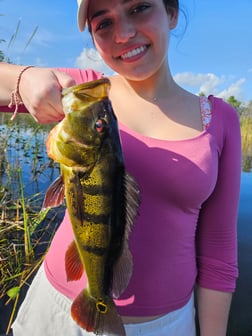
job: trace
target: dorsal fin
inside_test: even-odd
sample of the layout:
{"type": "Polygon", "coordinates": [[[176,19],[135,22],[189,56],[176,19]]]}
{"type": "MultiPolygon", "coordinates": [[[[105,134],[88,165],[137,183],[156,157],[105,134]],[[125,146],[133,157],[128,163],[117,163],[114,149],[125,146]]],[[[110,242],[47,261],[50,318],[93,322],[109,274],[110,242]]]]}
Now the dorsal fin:
{"type": "Polygon", "coordinates": [[[140,190],[138,185],[134,177],[127,173],[126,173],[124,178],[125,180],[125,188],[126,196],[125,194],[126,200],[126,228],[125,237],[128,241],[128,237],[137,216],[139,212],[140,202],[140,190]]]}

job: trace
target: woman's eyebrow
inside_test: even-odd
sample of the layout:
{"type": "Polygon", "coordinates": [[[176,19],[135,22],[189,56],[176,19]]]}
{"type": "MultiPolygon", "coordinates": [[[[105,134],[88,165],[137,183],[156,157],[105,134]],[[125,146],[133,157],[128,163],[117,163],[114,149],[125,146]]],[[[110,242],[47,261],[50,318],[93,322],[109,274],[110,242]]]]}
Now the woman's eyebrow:
{"type": "MultiPolygon", "coordinates": [[[[105,10],[100,10],[94,13],[90,19],[90,21],[95,18],[105,14],[109,12],[108,10],[104,9],[105,10]]],[[[126,4],[133,1],[134,0],[122,0],[122,4],[126,4]]]]}
{"type": "Polygon", "coordinates": [[[96,12],[95,12],[90,19],[91,22],[94,18],[96,18],[105,14],[108,13],[108,10],[100,10],[96,12]]]}

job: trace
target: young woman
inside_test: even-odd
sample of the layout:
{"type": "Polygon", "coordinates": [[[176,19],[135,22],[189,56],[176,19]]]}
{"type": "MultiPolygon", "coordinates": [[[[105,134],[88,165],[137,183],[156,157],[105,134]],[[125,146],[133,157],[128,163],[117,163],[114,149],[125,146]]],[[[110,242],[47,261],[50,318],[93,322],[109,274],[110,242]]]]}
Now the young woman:
{"type": "MultiPolygon", "coordinates": [[[[238,273],[237,266],[237,242],[236,231],[240,178],[240,134],[237,114],[228,104],[214,97],[199,97],[179,87],[171,76],[168,55],[170,31],[177,26],[179,4],[177,0],[78,0],[78,21],[81,32],[87,24],[97,50],[105,61],[117,74],[110,77],[111,85],[110,98],[119,122],[126,168],[138,181],[142,193],[140,212],[129,241],[134,263],[133,273],[129,286],[116,303],[124,322],[127,335],[195,336],[193,293],[197,287],[197,302],[201,336],[225,336],[230,305],[238,273]]],[[[48,254],[29,291],[13,327],[14,335],[65,335],[69,336],[89,334],[72,321],[69,313],[72,300],[78,295],[86,280],[85,276],[78,282],[67,282],[64,267],[65,252],[73,237],[67,211],[65,217],[55,236],[48,254]]],[[[1,63],[0,100],[1,105],[8,105],[12,91],[18,86],[18,98],[23,101],[25,107],[38,122],[45,123],[61,120],[64,116],[61,104],[61,89],[74,84],[99,78],[103,75],[93,70],[27,68],[1,63]]]]}

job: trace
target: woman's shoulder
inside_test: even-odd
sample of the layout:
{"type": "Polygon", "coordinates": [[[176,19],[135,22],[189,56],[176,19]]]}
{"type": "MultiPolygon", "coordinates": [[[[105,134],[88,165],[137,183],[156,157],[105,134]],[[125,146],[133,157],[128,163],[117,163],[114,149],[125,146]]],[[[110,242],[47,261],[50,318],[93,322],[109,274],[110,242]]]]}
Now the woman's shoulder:
{"type": "Polygon", "coordinates": [[[238,139],[240,132],[240,123],[238,111],[231,105],[221,98],[212,95],[208,97],[211,104],[212,110],[212,118],[211,127],[209,127],[210,133],[214,133],[217,138],[223,142],[226,137],[231,138],[238,139]]]}
{"type": "Polygon", "coordinates": [[[232,113],[237,115],[238,113],[236,109],[222,98],[214,96],[215,95],[210,95],[209,94],[208,99],[211,103],[213,107],[214,108],[221,111],[227,111],[227,113],[232,113]]]}

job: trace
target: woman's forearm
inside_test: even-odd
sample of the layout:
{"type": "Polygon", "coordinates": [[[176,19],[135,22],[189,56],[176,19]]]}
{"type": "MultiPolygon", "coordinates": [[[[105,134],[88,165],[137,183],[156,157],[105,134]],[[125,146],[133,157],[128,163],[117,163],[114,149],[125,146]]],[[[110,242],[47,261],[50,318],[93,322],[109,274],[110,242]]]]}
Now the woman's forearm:
{"type": "Polygon", "coordinates": [[[62,88],[70,86],[75,84],[74,79],[70,76],[63,72],[48,68],[42,68],[21,66],[10,64],[0,63],[0,106],[9,105],[13,90],[19,98],[19,103],[21,102],[34,118],[36,120],[41,123],[48,123],[61,120],[64,116],[61,100],[61,94],[62,88]]]}
{"type": "Polygon", "coordinates": [[[0,89],[0,106],[7,105],[10,103],[11,95],[12,91],[15,90],[16,84],[17,79],[19,74],[22,70],[25,67],[23,66],[16,65],[5,63],[0,62],[0,84],[1,82],[0,89]]]}
{"type": "Polygon", "coordinates": [[[197,292],[198,306],[198,310],[200,330],[200,336],[226,336],[227,326],[230,308],[232,297],[231,293],[217,291],[204,288],[198,286],[197,292]]]}

